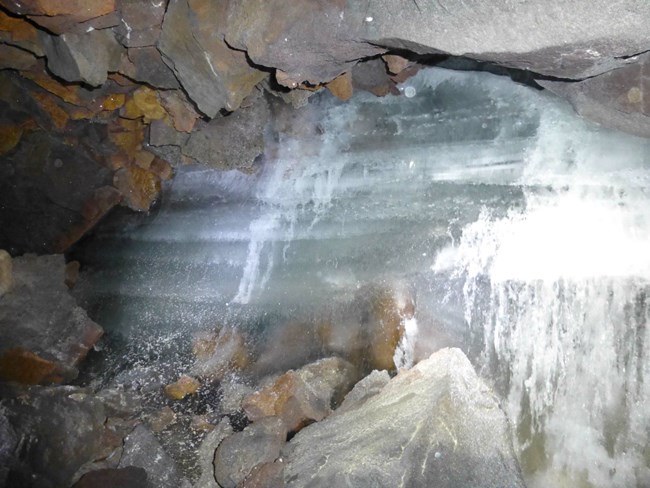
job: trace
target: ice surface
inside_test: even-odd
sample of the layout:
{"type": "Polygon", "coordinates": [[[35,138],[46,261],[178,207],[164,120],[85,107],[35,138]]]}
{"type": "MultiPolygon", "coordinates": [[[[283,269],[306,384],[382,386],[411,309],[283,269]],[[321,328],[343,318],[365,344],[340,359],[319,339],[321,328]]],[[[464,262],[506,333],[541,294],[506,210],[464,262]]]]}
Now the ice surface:
{"type": "Polygon", "coordinates": [[[306,314],[342,319],[360,288],[370,285],[410,289],[417,301],[416,316],[405,323],[408,334],[395,355],[396,362],[407,367],[418,348],[436,347],[439,332],[466,340],[467,351],[504,396],[506,409],[516,424],[514,438],[532,486],[643,486],[648,480],[650,416],[650,393],[647,285],[650,274],[650,143],[592,126],[575,116],[569,107],[542,92],[490,74],[431,69],[421,72],[400,88],[407,96],[375,97],[361,92],[344,105],[325,94],[316,96],[296,122],[270,140],[265,165],[254,175],[187,167],[180,170],[157,211],[145,220],[119,219],[102,229],[78,251],[87,271],[79,292],[104,328],[128,335],[192,331],[220,323],[261,329],[306,314]]]}

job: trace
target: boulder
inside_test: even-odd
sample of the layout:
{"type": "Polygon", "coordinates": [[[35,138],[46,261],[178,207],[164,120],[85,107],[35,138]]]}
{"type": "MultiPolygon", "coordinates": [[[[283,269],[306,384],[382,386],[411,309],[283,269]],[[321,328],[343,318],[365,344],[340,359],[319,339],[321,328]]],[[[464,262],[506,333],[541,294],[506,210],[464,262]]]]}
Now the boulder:
{"type": "Polygon", "coordinates": [[[227,418],[224,418],[216,427],[216,428],[206,435],[199,448],[198,454],[199,460],[199,464],[201,471],[201,476],[198,481],[194,484],[194,488],[220,488],[215,479],[213,462],[215,457],[215,452],[218,447],[225,438],[231,435],[233,431],[227,418]]]}
{"type": "Polygon", "coordinates": [[[30,486],[49,487],[70,486],[74,476],[81,466],[102,456],[105,415],[103,404],[88,392],[79,388],[67,387],[33,387],[27,390],[18,389],[2,392],[6,414],[21,441],[21,447],[17,465],[11,479],[19,486],[30,486]],[[29,484],[21,485],[17,480],[28,480],[29,484]]]}
{"type": "Polygon", "coordinates": [[[46,256],[24,255],[13,260],[14,287],[0,299],[0,380],[15,381],[31,384],[67,381],[78,375],[77,366],[103,334],[102,328],[91,320],[70,294],[64,282],[65,263],[62,255],[50,255],[46,256]]]}
{"type": "Polygon", "coordinates": [[[154,435],[145,427],[145,426],[139,425],[126,438],[124,444],[124,452],[119,463],[120,468],[131,466],[139,467],[146,471],[148,481],[146,487],[151,488],[190,488],[190,484],[183,476],[173,460],[164,450],[154,435]]]}
{"type": "Polygon", "coordinates": [[[379,371],[374,370],[355,385],[351,391],[347,394],[339,407],[335,410],[334,414],[339,415],[349,410],[360,407],[370,398],[376,395],[387,385],[390,380],[390,376],[386,370],[379,371]]]}
{"type": "Polygon", "coordinates": [[[387,487],[406,486],[410,488],[427,487],[455,488],[460,486],[485,487],[525,487],[513,450],[508,423],[491,391],[478,377],[468,359],[457,349],[443,349],[409,370],[401,372],[378,393],[363,404],[309,426],[299,432],[283,449],[284,480],[288,488],[322,486],[387,487]]]}
{"type": "Polygon", "coordinates": [[[284,465],[281,459],[280,459],[272,463],[266,463],[260,464],[254,467],[249,474],[236,488],[282,488],[284,485],[284,465]]]}
{"type": "Polygon", "coordinates": [[[214,474],[219,485],[223,488],[236,488],[247,476],[256,465],[275,461],[280,456],[280,451],[286,440],[287,431],[283,421],[278,417],[265,417],[250,425],[240,432],[236,433],[222,441],[215,452],[214,463],[214,474]]]}
{"type": "Polygon", "coordinates": [[[312,422],[321,420],[331,413],[333,407],[351,387],[356,379],[357,370],[352,364],[339,358],[333,357],[320,360],[295,371],[291,370],[278,378],[270,385],[243,399],[242,406],[249,419],[254,422],[268,416],[276,416],[282,418],[289,432],[295,432],[312,422]]]}

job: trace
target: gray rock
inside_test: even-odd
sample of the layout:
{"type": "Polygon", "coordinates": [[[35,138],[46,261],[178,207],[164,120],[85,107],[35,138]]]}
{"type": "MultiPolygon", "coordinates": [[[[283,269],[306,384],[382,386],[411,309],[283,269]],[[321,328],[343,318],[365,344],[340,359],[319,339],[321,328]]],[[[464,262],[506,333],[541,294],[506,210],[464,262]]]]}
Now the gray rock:
{"type": "Polygon", "coordinates": [[[643,137],[650,137],[650,54],[637,56],[636,63],[580,82],[568,82],[541,80],[538,83],[549,90],[569,100],[579,114],[606,127],[617,129],[643,137]]]}
{"type": "Polygon", "coordinates": [[[335,410],[334,414],[339,415],[344,412],[360,407],[370,398],[378,394],[390,382],[390,376],[386,370],[379,371],[374,370],[367,376],[357,383],[351,391],[347,394],[339,407],[335,410]]]}
{"type": "Polygon", "coordinates": [[[192,485],[184,478],[173,460],[164,450],[154,435],[144,426],[139,425],[126,438],[124,444],[124,451],[119,464],[120,468],[131,466],[143,468],[147,474],[147,486],[151,488],[185,488],[192,485]]]}
{"type": "MultiPolygon", "coordinates": [[[[10,292],[4,295],[0,301],[0,356],[11,350],[25,350],[53,363],[58,369],[55,374],[67,379],[73,378],[78,374],[77,365],[101,336],[103,332],[100,326],[93,322],[70,294],[64,282],[65,266],[63,255],[39,256],[29,254],[13,259],[14,285],[10,292]]],[[[12,366],[3,363],[2,373],[6,380],[22,381],[19,373],[17,377],[12,376],[12,366]]],[[[46,379],[35,376],[32,382],[39,382],[46,379]]]]}
{"type": "Polygon", "coordinates": [[[259,97],[252,106],[241,109],[229,115],[216,118],[190,134],[188,141],[182,149],[183,154],[192,158],[201,163],[224,170],[236,168],[245,171],[252,171],[254,160],[264,152],[264,131],[270,117],[269,107],[265,99],[259,97]]]}
{"type": "Polygon", "coordinates": [[[29,486],[48,487],[69,486],[75,474],[82,465],[92,461],[101,454],[105,415],[103,404],[84,390],[74,387],[33,387],[27,390],[4,391],[6,414],[21,441],[19,464],[16,476],[31,480],[29,486]]]}
{"type": "Polygon", "coordinates": [[[300,0],[289,3],[279,0],[245,0],[229,4],[226,41],[233,47],[245,50],[256,64],[275,67],[283,71],[283,79],[299,83],[305,80],[314,83],[331,80],[343,71],[349,70],[356,60],[390,50],[408,50],[420,54],[449,54],[490,61],[557,77],[582,78],[599,74],[629,63],[624,58],[650,49],[646,26],[650,20],[650,4],[643,0],[625,0],[614,3],[604,0],[529,0],[525,2],[508,2],[496,0],[469,3],[445,0],[437,1],[352,0],[347,2],[300,0]]]}
{"type": "Polygon", "coordinates": [[[141,400],[133,391],[126,391],[121,388],[117,387],[115,388],[109,388],[99,391],[96,396],[104,405],[108,416],[115,417],[130,417],[136,413],[141,409],[141,400]]]}
{"type": "Polygon", "coordinates": [[[194,488],[220,488],[216,481],[214,473],[214,464],[215,452],[218,447],[225,438],[231,435],[233,431],[228,419],[224,418],[217,426],[214,430],[207,434],[198,450],[199,462],[201,469],[201,476],[198,481],[194,484],[194,488]]]}
{"type": "Polygon", "coordinates": [[[83,82],[93,86],[99,86],[106,82],[109,71],[117,71],[119,67],[122,49],[109,28],[105,30],[92,30],[83,34],[67,33],[56,37],[42,33],[42,41],[47,59],[48,68],[56,75],[70,82],[83,82]]]}
{"type": "Polygon", "coordinates": [[[89,472],[83,475],[79,481],[73,485],[73,488],[141,488],[147,485],[147,473],[143,468],[131,467],[117,469],[100,469],[89,472]]]}
{"type": "Polygon", "coordinates": [[[15,461],[15,450],[18,444],[18,440],[15,432],[9,421],[2,410],[0,410],[0,487],[6,486],[7,477],[15,461]]]}
{"type": "Polygon", "coordinates": [[[221,384],[222,396],[219,408],[222,413],[230,413],[239,411],[242,407],[242,402],[245,397],[253,393],[253,389],[249,386],[235,381],[228,381],[221,384]]]}
{"type": "Polygon", "coordinates": [[[259,464],[273,462],[279,457],[281,449],[285,442],[287,432],[283,421],[277,417],[266,417],[246,427],[243,431],[234,434],[222,441],[215,453],[214,462],[214,474],[219,485],[223,488],[234,488],[243,481],[253,468],[259,464]]]}
{"type": "Polygon", "coordinates": [[[286,487],[308,487],[353,486],[357,488],[369,487],[450,488],[464,487],[483,488],[525,487],[511,445],[507,420],[490,391],[477,376],[467,359],[459,349],[442,349],[410,370],[402,372],[385,386],[379,394],[367,400],[363,406],[327,418],[300,431],[283,450],[286,487]]]}

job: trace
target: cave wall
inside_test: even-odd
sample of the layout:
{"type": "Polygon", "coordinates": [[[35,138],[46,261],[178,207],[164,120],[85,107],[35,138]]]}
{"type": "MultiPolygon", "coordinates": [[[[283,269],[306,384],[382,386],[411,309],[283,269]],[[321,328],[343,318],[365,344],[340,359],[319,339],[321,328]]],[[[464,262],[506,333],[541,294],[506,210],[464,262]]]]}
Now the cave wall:
{"type": "Polygon", "coordinates": [[[600,123],[650,138],[650,34],[650,4],[644,0],[535,0],[525,1],[495,0],[476,2],[441,0],[232,0],[0,0],[0,246],[15,254],[26,252],[63,252],[117,204],[146,212],[177,165],[197,162],[217,167],[254,171],[254,163],[264,151],[264,128],[275,103],[303,106],[312,93],[325,88],[345,100],[358,88],[380,96],[396,92],[395,84],[413,74],[420,64],[433,63],[451,56],[468,58],[530,73],[537,83],[571,102],[579,113],[600,123]]]}

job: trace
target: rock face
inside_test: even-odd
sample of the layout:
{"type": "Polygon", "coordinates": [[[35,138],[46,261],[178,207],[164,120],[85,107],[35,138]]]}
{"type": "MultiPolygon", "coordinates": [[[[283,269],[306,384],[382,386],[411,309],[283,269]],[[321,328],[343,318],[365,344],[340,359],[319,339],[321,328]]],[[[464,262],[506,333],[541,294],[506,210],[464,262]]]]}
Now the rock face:
{"type": "Polygon", "coordinates": [[[217,426],[214,430],[207,434],[199,449],[199,459],[201,471],[201,476],[194,486],[194,488],[220,488],[215,479],[213,462],[215,457],[215,451],[224,439],[233,433],[232,428],[226,417],[217,426]]]}
{"type": "Polygon", "coordinates": [[[0,379],[32,384],[64,381],[76,377],[78,364],[103,333],[102,328],[92,321],[69,293],[64,281],[65,264],[62,255],[40,256],[26,255],[13,260],[14,287],[0,299],[0,379]]]}
{"type": "Polygon", "coordinates": [[[285,462],[284,479],[287,487],[323,487],[336,486],[373,487],[441,487],[455,488],[461,486],[484,487],[525,487],[511,445],[507,421],[488,388],[480,381],[466,357],[458,349],[443,349],[409,370],[401,373],[390,381],[378,394],[355,406],[350,405],[346,411],[305,428],[296,435],[285,448],[282,455],[285,462]]]}
{"type": "Polygon", "coordinates": [[[257,421],[268,416],[277,416],[282,418],[289,432],[296,432],[309,423],[321,420],[331,413],[333,404],[349,390],[356,378],[356,371],[353,365],[339,358],[327,358],[308,365],[296,371],[290,371],[282,375],[271,385],[245,398],[242,403],[243,408],[250,420],[257,421]]]}

